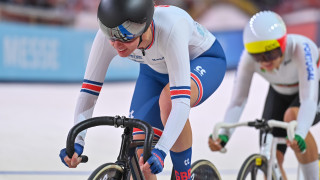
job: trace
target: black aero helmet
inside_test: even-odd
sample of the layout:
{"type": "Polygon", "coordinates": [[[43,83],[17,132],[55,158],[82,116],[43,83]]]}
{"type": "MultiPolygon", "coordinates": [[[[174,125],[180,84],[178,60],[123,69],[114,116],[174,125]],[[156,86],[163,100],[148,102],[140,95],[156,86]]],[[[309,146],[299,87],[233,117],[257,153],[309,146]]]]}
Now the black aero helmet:
{"type": "Polygon", "coordinates": [[[119,40],[124,42],[129,41],[133,39],[142,35],[148,28],[153,18],[154,10],[154,5],[153,0],[101,0],[98,9],[97,18],[98,16],[98,21],[100,28],[109,39],[114,40],[119,40]]]}

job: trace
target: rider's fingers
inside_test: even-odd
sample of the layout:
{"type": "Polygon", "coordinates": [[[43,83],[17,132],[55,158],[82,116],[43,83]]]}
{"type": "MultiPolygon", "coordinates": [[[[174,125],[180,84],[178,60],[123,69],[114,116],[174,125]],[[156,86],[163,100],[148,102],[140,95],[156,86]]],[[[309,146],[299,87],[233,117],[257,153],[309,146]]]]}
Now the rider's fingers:
{"type": "Polygon", "coordinates": [[[142,155],[139,159],[139,165],[142,169],[143,168],[144,162],[142,155]]]}
{"type": "Polygon", "coordinates": [[[150,175],[151,173],[151,171],[150,166],[148,162],[144,163],[144,161],[142,155],[139,160],[139,165],[142,172],[146,175],[150,175]]]}
{"type": "Polygon", "coordinates": [[[220,147],[214,146],[210,146],[208,147],[212,150],[210,151],[218,151],[222,148],[220,147]]]}
{"type": "Polygon", "coordinates": [[[218,151],[222,149],[222,146],[220,144],[216,144],[215,142],[214,150],[218,151]]]}
{"type": "Polygon", "coordinates": [[[144,173],[149,174],[151,174],[151,169],[149,163],[148,165],[144,165],[143,167],[144,173]]]}
{"type": "Polygon", "coordinates": [[[290,145],[293,146],[298,146],[298,142],[296,140],[292,140],[294,141],[290,142],[290,145]]]}
{"type": "Polygon", "coordinates": [[[77,164],[80,164],[82,160],[82,157],[78,157],[77,160],[77,164]]]}
{"type": "Polygon", "coordinates": [[[143,167],[144,171],[148,173],[149,172],[151,172],[150,168],[150,164],[147,162],[145,163],[144,163],[143,167]]]}
{"type": "Polygon", "coordinates": [[[220,140],[222,139],[218,138],[215,140],[213,140],[212,136],[209,136],[208,140],[209,138],[209,141],[215,142],[219,142],[220,143],[222,141],[220,140]]]}
{"type": "Polygon", "coordinates": [[[221,146],[221,139],[218,139],[214,141],[214,144],[218,145],[216,146],[221,146]]]}
{"type": "Polygon", "coordinates": [[[74,153],[71,160],[71,167],[74,167],[72,168],[77,167],[77,165],[81,162],[81,158],[79,158],[77,153],[74,153]]]}
{"type": "Polygon", "coordinates": [[[142,155],[139,159],[139,164],[140,166],[143,165],[143,159],[142,155]]]}
{"type": "Polygon", "coordinates": [[[300,151],[300,149],[296,140],[290,141],[288,139],[287,144],[287,146],[291,147],[293,150],[293,151],[298,152],[296,151],[300,151]]]}
{"type": "Polygon", "coordinates": [[[150,169],[150,165],[147,161],[143,166],[144,169],[150,169]]]}
{"type": "Polygon", "coordinates": [[[209,142],[212,141],[214,140],[211,138],[211,135],[208,139],[209,142]]]}
{"type": "Polygon", "coordinates": [[[71,165],[71,159],[67,156],[65,156],[64,160],[65,162],[68,166],[69,168],[71,165]]]}
{"type": "Polygon", "coordinates": [[[221,139],[219,138],[216,140],[211,139],[213,138],[209,138],[209,141],[208,139],[209,144],[216,144],[220,145],[221,141],[221,139]]]}
{"type": "Polygon", "coordinates": [[[215,141],[213,141],[210,137],[209,139],[209,143],[208,141],[209,144],[209,148],[213,151],[217,151],[221,149],[222,147],[220,143],[222,141],[219,139],[215,141]]]}
{"type": "Polygon", "coordinates": [[[139,160],[139,165],[143,171],[144,170],[150,169],[150,166],[148,162],[144,163],[144,160],[142,156],[141,156],[139,160]]]}
{"type": "Polygon", "coordinates": [[[287,139],[286,141],[287,145],[297,144],[297,142],[298,141],[294,140],[291,141],[287,139]]]}
{"type": "Polygon", "coordinates": [[[286,139],[286,143],[288,147],[290,147],[292,143],[291,141],[287,140],[286,139]]]}

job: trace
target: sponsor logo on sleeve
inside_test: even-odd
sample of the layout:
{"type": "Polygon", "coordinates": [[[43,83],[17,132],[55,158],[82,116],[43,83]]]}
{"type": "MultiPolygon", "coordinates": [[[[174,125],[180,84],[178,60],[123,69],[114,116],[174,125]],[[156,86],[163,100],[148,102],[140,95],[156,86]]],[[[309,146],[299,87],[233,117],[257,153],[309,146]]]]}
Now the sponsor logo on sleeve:
{"type": "Polygon", "coordinates": [[[311,51],[310,47],[308,43],[304,43],[305,60],[306,69],[308,73],[308,80],[314,80],[315,76],[315,71],[313,67],[313,64],[311,51]]]}

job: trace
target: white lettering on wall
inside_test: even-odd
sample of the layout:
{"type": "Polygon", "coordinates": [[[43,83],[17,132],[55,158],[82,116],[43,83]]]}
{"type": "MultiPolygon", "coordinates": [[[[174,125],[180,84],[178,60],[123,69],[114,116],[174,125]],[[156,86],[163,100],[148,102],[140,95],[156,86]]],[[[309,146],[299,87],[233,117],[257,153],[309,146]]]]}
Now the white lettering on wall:
{"type": "Polygon", "coordinates": [[[5,36],[3,40],[3,57],[4,67],[27,69],[53,70],[59,69],[59,63],[57,59],[58,57],[58,48],[59,44],[58,40],[51,38],[28,37],[18,36],[5,36]]]}

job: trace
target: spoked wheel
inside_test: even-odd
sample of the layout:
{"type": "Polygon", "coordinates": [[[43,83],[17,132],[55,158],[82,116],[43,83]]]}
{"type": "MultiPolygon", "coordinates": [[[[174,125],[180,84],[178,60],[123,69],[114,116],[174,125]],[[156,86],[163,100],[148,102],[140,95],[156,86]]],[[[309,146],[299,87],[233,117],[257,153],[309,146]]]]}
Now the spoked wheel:
{"type": "MultiPolygon", "coordinates": [[[[240,170],[238,174],[237,180],[262,180],[266,179],[267,175],[268,168],[267,166],[268,162],[265,156],[263,156],[259,154],[253,154],[246,159],[242,165],[240,170]]],[[[272,173],[272,180],[276,180],[276,178],[273,172],[272,173]]]]}
{"type": "Polygon", "coordinates": [[[221,180],[220,174],[217,169],[210,161],[206,160],[199,160],[193,163],[192,162],[191,169],[191,179],[194,180],[221,180]]]}
{"type": "Polygon", "coordinates": [[[106,163],[97,168],[90,176],[88,180],[123,180],[123,170],[118,164],[112,163],[106,163]]]}

